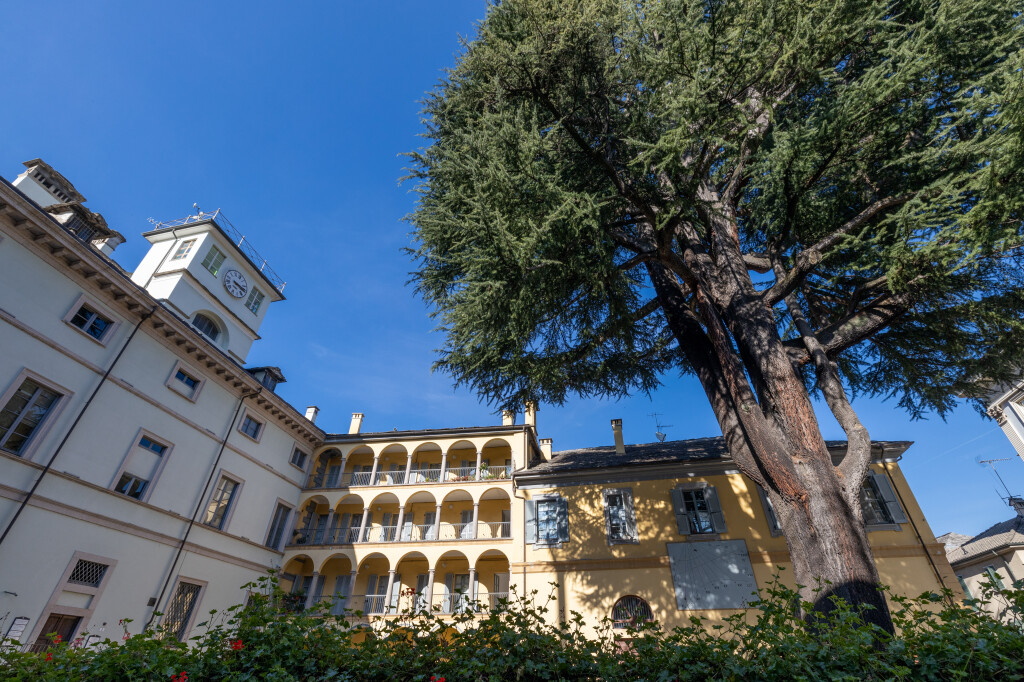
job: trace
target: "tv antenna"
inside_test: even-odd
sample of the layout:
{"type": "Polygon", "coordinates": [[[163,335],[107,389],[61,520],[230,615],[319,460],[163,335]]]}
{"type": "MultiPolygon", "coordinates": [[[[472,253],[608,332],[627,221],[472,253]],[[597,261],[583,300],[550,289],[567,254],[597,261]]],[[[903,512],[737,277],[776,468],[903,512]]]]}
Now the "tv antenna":
{"type": "Polygon", "coordinates": [[[202,217],[203,216],[203,212],[200,207],[198,203],[197,202],[193,204],[193,209],[197,212],[194,214],[198,217],[202,217]]]}
{"type": "Polygon", "coordinates": [[[975,461],[982,467],[988,465],[996,476],[1006,492],[1008,498],[1013,496],[1010,492],[1005,482],[999,474],[994,464],[998,462],[1009,461],[1014,458],[1008,458],[990,459],[984,460],[979,458],[975,461]]]}
{"type": "Polygon", "coordinates": [[[667,436],[667,434],[663,432],[663,429],[668,428],[673,426],[659,423],[658,417],[661,416],[659,413],[650,413],[647,415],[654,418],[656,426],[656,437],[659,442],[664,442],[667,436]]]}

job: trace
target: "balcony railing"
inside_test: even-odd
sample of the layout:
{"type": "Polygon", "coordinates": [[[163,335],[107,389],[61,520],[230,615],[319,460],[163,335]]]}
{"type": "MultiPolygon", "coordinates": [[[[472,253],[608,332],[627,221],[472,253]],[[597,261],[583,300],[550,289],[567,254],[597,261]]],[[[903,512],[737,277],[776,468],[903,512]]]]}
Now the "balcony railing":
{"type": "MultiPolygon", "coordinates": [[[[492,592],[482,595],[475,604],[469,594],[457,591],[451,594],[434,594],[432,607],[428,608],[426,593],[416,593],[410,602],[408,597],[400,596],[389,605],[385,594],[359,595],[331,595],[327,594],[314,597],[314,602],[324,606],[317,611],[321,614],[340,616],[356,611],[369,615],[397,614],[403,612],[423,613],[429,610],[435,613],[446,614],[480,612],[486,609],[493,611],[500,611],[506,608],[510,592],[492,592]]],[[[298,612],[305,611],[305,601],[301,596],[289,609],[298,612]]]]}
{"type": "Polygon", "coordinates": [[[508,480],[511,476],[511,466],[480,466],[479,473],[475,466],[469,467],[449,467],[442,471],[440,468],[415,468],[410,470],[407,478],[405,469],[394,471],[378,471],[375,476],[370,472],[350,472],[342,474],[332,474],[323,472],[311,475],[308,481],[308,488],[332,488],[378,486],[411,485],[430,483],[444,483],[501,480],[508,480]]]}
{"type": "Polygon", "coordinates": [[[472,523],[406,524],[401,527],[395,526],[371,526],[366,528],[360,539],[360,526],[355,526],[326,529],[298,530],[292,545],[332,545],[366,543],[378,543],[442,541],[505,539],[511,538],[511,521],[489,521],[479,520],[475,529],[472,523]]]}

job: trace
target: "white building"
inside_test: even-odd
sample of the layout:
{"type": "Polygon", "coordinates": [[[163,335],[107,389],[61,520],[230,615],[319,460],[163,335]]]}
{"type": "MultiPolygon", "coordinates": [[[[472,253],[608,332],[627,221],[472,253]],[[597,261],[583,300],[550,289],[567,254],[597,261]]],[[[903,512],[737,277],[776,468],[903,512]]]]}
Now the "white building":
{"type": "Polygon", "coordinates": [[[996,420],[1019,456],[1024,460],[1024,381],[1008,386],[994,386],[987,410],[988,415],[996,420]]]}
{"type": "Polygon", "coordinates": [[[28,646],[45,643],[45,633],[120,638],[119,619],[132,618],[131,631],[138,632],[160,611],[164,623],[186,636],[198,614],[241,602],[241,584],[279,566],[312,449],[324,440],[312,407],[303,415],[273,392],[283,377],[278,369],[242,367],[270,304],[284,299],[282,282],[221,214],[200,215],[161,225],[144,235],[153,246],[134,273],[125,273],[109,256],[124,238],[83,205],[85,198],[55,170],[37,158],[12,184],[0,179],[0,453],[0,633],[28,646]]]}

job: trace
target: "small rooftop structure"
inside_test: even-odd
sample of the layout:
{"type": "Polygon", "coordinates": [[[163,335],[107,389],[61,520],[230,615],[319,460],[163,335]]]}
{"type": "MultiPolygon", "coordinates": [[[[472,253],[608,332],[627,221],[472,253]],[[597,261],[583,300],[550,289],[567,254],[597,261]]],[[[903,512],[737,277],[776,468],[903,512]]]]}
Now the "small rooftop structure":
{"type": "Polygon", "coordinates": [[[218,208],[213,213],[200,211],[194,215],[190,214],[184,218],[170,221],[154,222],[154,230],[160,230],[205,222],[209,222],[215,225],[243,254],[250,262],[274,287],[278,292],[282,294],[286,283],[270,266],[268,262],[246,239],[223,214],[222,210],[218,208]]]}

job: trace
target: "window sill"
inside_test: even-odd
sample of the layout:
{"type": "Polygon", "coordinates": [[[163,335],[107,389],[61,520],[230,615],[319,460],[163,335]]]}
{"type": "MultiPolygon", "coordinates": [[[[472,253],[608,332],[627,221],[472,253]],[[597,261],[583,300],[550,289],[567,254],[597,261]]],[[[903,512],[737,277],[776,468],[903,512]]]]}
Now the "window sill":
{"type": "Polygon", "coordinates": [[[867,532],[880,531],[902,531],[902,524],[892,523],[894,524],[865,524],[865,529],[867,532]]]}
{"type": "Polygon", "coordinates": [[[114,322],[105,332],[102,337],[98,339],[72,323],[68,320],[64,320],[66,325],[91,341],[102,347],[107,347],[115,329],[119,324],[118,322],[114,322]]]}

